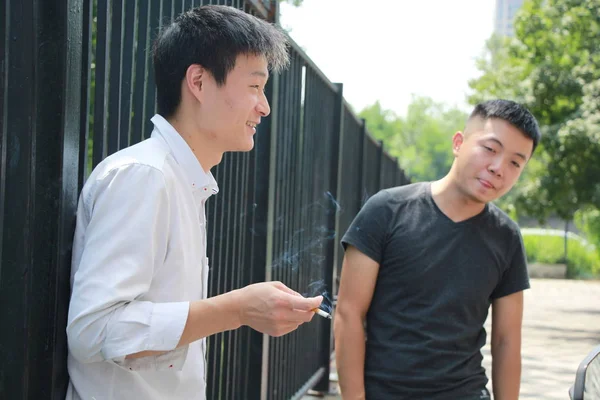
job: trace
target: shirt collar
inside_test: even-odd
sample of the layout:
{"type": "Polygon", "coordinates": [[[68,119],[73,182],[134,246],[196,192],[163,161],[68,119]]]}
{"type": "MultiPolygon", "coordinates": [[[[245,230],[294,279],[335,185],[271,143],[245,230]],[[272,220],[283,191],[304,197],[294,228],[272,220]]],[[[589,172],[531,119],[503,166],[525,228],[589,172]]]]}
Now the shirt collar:
{"type": "Polygon", "coordinates": [[[189,146],[181,136],[169,122],[165,118],[156,113],[151,119],[155,127],[152,133],[152,137],[158,137],[163,139],[171,149],[171,153],[177,163],[181,166],[191,188],[196,190],[200,190],[202,194],[208,196],[219,193],[219,189],[216,181],[210,172],[206,173],[189,146]]]}

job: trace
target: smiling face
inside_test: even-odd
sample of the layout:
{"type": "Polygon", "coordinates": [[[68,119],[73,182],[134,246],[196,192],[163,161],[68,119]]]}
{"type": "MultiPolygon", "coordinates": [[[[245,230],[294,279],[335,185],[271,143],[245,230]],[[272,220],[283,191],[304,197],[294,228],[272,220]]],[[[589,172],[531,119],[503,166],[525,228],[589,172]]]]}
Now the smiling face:
{"type": "Polygon", "coordinates": [[[239,55],[233,69],[227,76],[224,84],[219,86],[213,77],[207,71],[203,74],[202,78],[200,101],[196,114],[199,130],[215,145],[216,149],[222,152],[235,151],[250,151],[254,145],[253,137],[256,132],[256,126],[261,122],[261,118],[270,114],[270,108],[264,92],[268,77],[268,63],[264,56],[239,55]]]}
{"type": "Polygon", "coordinates": [[[494,118],[486,120],[476,118],[468,122],[465,133],[457,132],[453,138],[453,150],[455,157],[455,181],[460,191],[470,200],[481,203],[486,203],[494,200],[504,195],[515,185],[533,150],[533,141],[511,124],[501,119],[494,118]]]}

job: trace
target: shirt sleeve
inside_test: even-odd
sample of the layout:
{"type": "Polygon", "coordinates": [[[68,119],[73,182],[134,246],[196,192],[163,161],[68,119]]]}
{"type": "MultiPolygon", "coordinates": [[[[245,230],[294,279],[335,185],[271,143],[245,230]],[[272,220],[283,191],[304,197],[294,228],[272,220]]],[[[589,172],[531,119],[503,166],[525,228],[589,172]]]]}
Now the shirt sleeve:
{"type": "MultiPolygon", "coordinates": [[[[146,165],[133,164],[115,168],[93,182],[82,194],[77,217],[78,224],[88,225],[83,229],[77,229],[75,239],[83,248],[73,280],[67,330],[69,347],[73,356],[81,362],[111,361],[121,365],[131,360],[125,360],[125,356],[143,351],[174,351],[180,339],[187,320],[189,302],[156,303],[142,300],[150,287],[155,269],[162,265],[167,251],[169,226],[169,198],[166,183],[161,171],[146,165]]],[[[174,361],[167,356],[151,358],[155,365],[162,359],[174,361]]],[[[176,351],[183,358],[187,353],[187,349],[176,351]]]]}
{"type": "Polygon", "coordinates": [[[367,256],[378,263],[381,263],[383,254],[387,240],[389,227],[392,217],[391,209],[389,205],[390,195],[387,191],[383,190],[371,197],[363,206],[344,235],[341,242],[345,250],[349,244],[354,247],[367,256]]]}
{"type": "Polygon", "coordinates": [[[521,234],[517,231],[515,238],[515,245],[513,245],[513,253],[509,266],[504,272],[500,281],[493,292],[491,298],[492,300],[531,288],[530,287],[525,249],[521,234]]]}

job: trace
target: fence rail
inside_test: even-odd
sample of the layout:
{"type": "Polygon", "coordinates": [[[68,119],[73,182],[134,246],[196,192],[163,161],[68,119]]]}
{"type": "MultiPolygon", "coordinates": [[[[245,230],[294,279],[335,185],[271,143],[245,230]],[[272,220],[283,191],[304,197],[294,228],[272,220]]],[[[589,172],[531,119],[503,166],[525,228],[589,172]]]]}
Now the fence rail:
{"type": "MultiPolygon", "coordinates": [[[[152,128],[149,118],[155,113],[155,88],[149,49],[160,25],[190,7],[208,3],[231,5],[273,22],[277,12],[277,2],[264,0],[197,1],[173,0],[137,0],[124,2],[113,0],[6,0],[0,8],[0,106],[0,318],[7,328],[0,333],[0,399],[63,398],[67,383],[65,330],[68,306],[70,255],[77,196],[92,168],[111,153],[147,138],[152,128]]],[[[409,182],[399,165],[367,131],[365,121],[357,118],[343,97],[343,84],[333,84],[292,40],[290,68],[269,80],[267,91],[273,113],[259,125],[253,152],[228,154],[213,172],[222,191],[208,202],[209,232],[208,254],[211,260],[210,296],[262,281],[277,280],[306,295],[325,294],[329,306],[336,292],[343,255],[338,241],[366,199],[382,188],[409,182]]],[[[312,322],[283,337],[270,338],[248,328],[218,334],[208,338],[208,399],[297,399],[310,387],[325,391],[328,387],[329,359],[332,348],[331,322],[316,315],[312,322]]]]}

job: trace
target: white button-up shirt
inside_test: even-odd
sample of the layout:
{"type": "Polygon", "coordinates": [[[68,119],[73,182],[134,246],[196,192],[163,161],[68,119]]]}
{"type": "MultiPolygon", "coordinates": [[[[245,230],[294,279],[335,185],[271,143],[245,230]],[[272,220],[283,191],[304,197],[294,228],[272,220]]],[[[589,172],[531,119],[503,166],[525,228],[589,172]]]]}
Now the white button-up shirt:
{"type": "Polygon", "coordinates": [[[205,399],[205,339],[176,349],[187,320],[190,302],[207,297],[208,263],[206,256],[205,201],[219,190],[212,174],[205,172],[185,141],[163,117],[156,115],[151,119],[155,126],[151,138],[112,155],[99,164],[86,182],[79,200],[73,250],[71,281],[72,294],[67,327],[69,349],[68,366],[70,381],[66,398],[92,400],[135,399],[154,400],[177,399],[205,399]],[[132,359],[124,357],[142,351],[167,351],[161,355],[132,359]]]}

